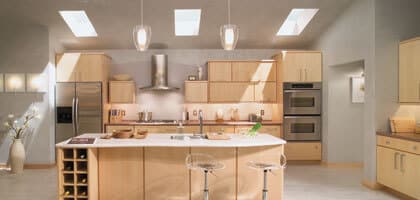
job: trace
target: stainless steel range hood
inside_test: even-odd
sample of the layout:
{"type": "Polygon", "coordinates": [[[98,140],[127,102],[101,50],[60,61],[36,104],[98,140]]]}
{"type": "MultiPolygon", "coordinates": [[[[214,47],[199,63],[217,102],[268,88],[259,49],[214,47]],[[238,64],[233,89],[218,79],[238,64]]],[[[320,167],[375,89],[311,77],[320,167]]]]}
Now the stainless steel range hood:
{"type": "Polygon", "coordinates": [[[152,85],[147,87],[140,88],[140,90],[147,91],[168,91],[177,90],[180,88],[172,87],[168,86],[168,62],[167,55],[163,54],[155,54],[157,55],[152,55],[152,70],[151,74],[152,78],[152,85]]]}

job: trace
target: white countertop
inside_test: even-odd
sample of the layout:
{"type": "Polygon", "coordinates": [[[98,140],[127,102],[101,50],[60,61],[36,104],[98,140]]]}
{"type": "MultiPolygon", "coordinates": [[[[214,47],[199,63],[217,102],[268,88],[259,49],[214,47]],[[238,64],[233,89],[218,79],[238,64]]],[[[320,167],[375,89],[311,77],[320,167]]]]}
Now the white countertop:
{"type": "MultiPolygon", "coordinates": [[[[59,148],[107,148],[130,147],[251,147],[266,146],[281,145],[286,144],[286,141],[276,137],[266,134],[258,134],[257,136],[253,137],[244,136],[239,134],[227,134],[232,138],[229,140],[217,140],[197,139],[175,140],[169,138],[173,135],[181,135],[176,133],[172,134],[150,134],[144,139],[99,139],[104,134],[84,134],[77,137],[89,138],[97,138],[94,144],[67,144],[68,140],[64,141],[55,145],[59,148]]],[[[181,134],[184,135],[193,135],[191,134],[181,134]]]]}

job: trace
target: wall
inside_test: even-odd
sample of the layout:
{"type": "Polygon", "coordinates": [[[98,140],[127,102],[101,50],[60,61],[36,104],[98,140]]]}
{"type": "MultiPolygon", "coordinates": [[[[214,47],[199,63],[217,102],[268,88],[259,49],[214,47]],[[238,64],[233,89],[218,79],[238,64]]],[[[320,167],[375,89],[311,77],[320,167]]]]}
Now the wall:
{"type": "MultiPolygon", "coordinates": [[[[52,73],[54,75],[54,68],[51,63],[50,50],[50,39],[47,27],[38,25],[34,25],[8,21],[8,23],[0,24],[3,27],[8,27],[3,29],[0,34],[0,73],[45,73],[49,79],[52,73]]],[[[17,115],[21,115],[25,113],[31,105],[37,106],[42,117],[33,123],[32,130],[32,134],[28,135],[24,140],[27,156],[26,162],[34,164],[39,163],[54,163],[54,135],[53,100],[51,95],[53,95],[53,84],[49,84],[48,92],[44,93],[23,93],[19,94],[7,93],[0,93],[0,120],[3,121],[9,113],[13,113],[17,115]]],[[[7,135],[3,126],[1,127],[0,154],[0,164],[6,163],[8,158],[9,146],[11,142],[7,135]]],[[[51,79],[49,83],[54,83],[51,79]]]]}
{"type": "MultiPolygon", "coordinates": [[[[188,75],[197,75],[197,65],[203,67],[204,73],[203,77],[207,78],[207,71],[206,62],[211,59],[216,60],[231,59],[229,60],[240,59],[269,59],[280,51],[275,49],[255,50],[239,50],[231,51],[198,49],[191,49],[187,50],[149,50],[145,52],[138,52],[134,50],[104,50],[105,53],[112,57],[111,74],[126,73],[132,75],[138,87],[143,87],[151,85],[151,55],[163,53],[168,55],[168,79],[169,85],[180,88],[180,91],[170,92],[138,92],[137,99],[138,105],[127,105],[123,106],[128,110],[127,114],[129,119],[136,119],[136,112],[144,110],[153,111],[153,119],[181,119],[181,114],[184,109],[183,99],[184,89],[184,81],[188,79],[188,75]]],[[[202,109],[206,112],[205,119],[213,119],[214,115],[213,111],[218,108],[224,108],[227,114],[231,105],[202,106],[192,105],[186,105],[192,109],[202,109]]],[[[242,119],[246,118],[246,113],[252,111],[257,111],[259,104],[242,104],[238,106],[242,112],[242,119]]],[[[268,117],[271,115],[270,105],[265,106],[269,112],[266,113],[268,117]]],[[[117,108],[122,106],[113,106],[117,108]]]]}
{"type": "Polygon", "coordinates": [[[374,29],[375,25],[374,6],[374,0],[355,0],[336,20],[321,36],[312,46],[312,48],[323,51],[324,66],[323,73],[324,78],[323,87],[323,152],[324,160],[328,162],[364,162],[364,178],[371,180],[375,180],[375,121],[374,117],[375,99],[374,83],[375,77],[374,68],[375,64],[374,53],[374,29]],[[359,111],[348,109],[344,110],[340,109],[340,104],[330,101],[338,101],[341,99],[329,99],[331,89],[335,79],[334,74],[331,67],[354,62],[356,61],[363,61],[365,66],[366,90],[365,102],[363,110],[363,127],[360,123],[357,128],[360,132],[348,135],[348,131],[342,131],[339,127],[347,127],[348,121],[344,120],[336,120],[332,124],[330,120],[334,118],[343,119],[348,115],[357,115],[359,111]],[[363,149],[363,160],[358,153],[351,155],[348,153],[356,149],[363,149]],[[357,141],[355,141],[354,134],[357,134],[357,141]]]}
{"type": "Polygon", "coordinates": [[[376,20],[375,29],[375,38],[376,72],[377,76],[376,83],[376,94],[377,98],[376,107],[376,122],[378,130],[390,130],[388,119],[394,114],[401,115],[407,115],[416,116],[419,123],[420,121],[420,106],[400,106],[398,103],[398,51],[400,41],[420,36],[420,27],[418,21],[420,18],[420,13],[417,8],[420,8],[420,1],[416,0],[392,1],[394,0],[376,0],[375,16],[376,20]]]}

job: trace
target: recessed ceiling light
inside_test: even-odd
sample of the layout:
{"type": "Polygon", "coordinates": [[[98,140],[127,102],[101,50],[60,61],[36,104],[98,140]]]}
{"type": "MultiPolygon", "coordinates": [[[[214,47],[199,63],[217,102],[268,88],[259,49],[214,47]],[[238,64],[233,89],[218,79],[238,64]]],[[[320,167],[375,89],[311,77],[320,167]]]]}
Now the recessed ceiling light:
{"type": "Polygon", "coordinates": [[[320,9],[292,9],[287,18],[282,25],[277,33],[277,36],[293,36],[300,35],[301,33],[309,23],[319,10],[320,9]]]}
{"type": "Polygon", "coordinates": [[[91,22],[86,14],[86,12],[82,10],[77,10],[73,11],[59,11],[60,14],[73,33],[76,37],[97,37],[97,35],[96,31],[91,22]]]}
{"type": "Polygon", "coordinates": [[[174,10],[175,16],[175,35],[178,36],[197,36],[199,33],[200,22],[201,14],[201,9],[176,9],[174,10]]]}

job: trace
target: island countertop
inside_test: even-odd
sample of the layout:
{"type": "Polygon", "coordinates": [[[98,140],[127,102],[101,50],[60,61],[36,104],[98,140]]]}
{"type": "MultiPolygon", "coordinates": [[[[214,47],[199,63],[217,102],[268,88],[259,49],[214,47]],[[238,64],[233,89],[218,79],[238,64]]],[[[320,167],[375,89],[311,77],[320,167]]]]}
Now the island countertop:
{"type": "MultiPolygon", "coordinates": [[[[232,138],[228,140],[217,140],[199,139],[195,139],[177,140],[171,139],[171,136],[180,134],[173,133],[175,134],[150,134],[144,139],[99,139],[104,134],[84,134],[77,137],[90,138],[96,138],[95,144],[67,144],[68,140],[62,142],[55,145],[58,148],[110,148],[133,147],[249,147],[268,146],[281,145],[286,144],[286,141],[276,137],[266,134],[258,134],[257,136],[253,137],[244,136],[239,134],[227,134],[232,138]]],[[[189,136],[193,134],[181,134],[189,136]]]]}

